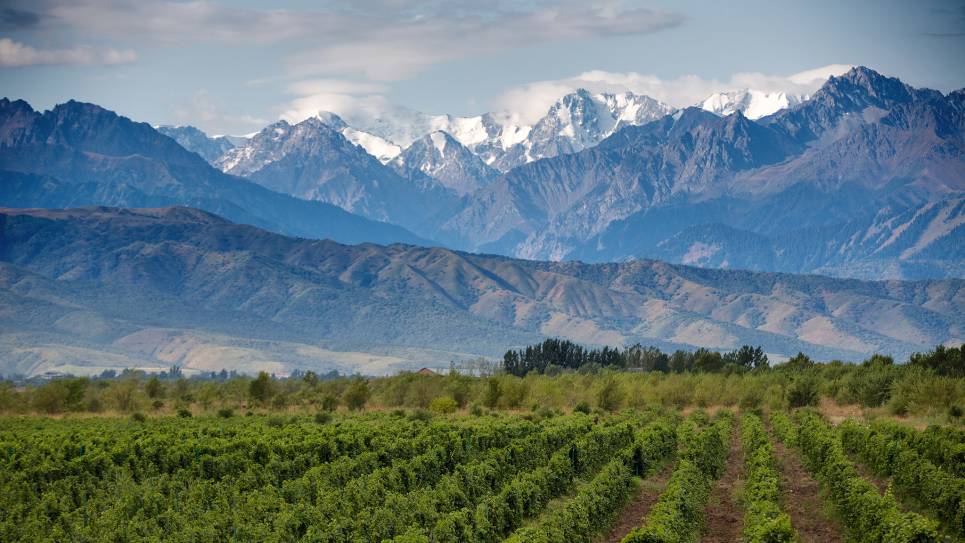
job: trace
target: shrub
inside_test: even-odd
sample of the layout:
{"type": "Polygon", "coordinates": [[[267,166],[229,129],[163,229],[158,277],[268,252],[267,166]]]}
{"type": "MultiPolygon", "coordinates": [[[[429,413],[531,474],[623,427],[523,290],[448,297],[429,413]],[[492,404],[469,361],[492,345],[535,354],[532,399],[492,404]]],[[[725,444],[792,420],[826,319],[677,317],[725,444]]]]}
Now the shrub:
{"type": "Polygon", "coordinates": [[[802,375],[793,379],[788,389],[788,401],[789,407],[793,408],[817,405],[820,399],[820,382],[816,376],[810,375],[802,375]]]}
{"type": "Polygon", "coordinates": [[[446,414],[454,413],[458,408],[457,401],[448,396],[439,396],[432,400],[429,405],[429,410],[435,412],[435,413],[446,414]]]}
{"type": "Polygon", "coordinates": [[[591,411],[591,407],[587,401],[581,401],[574,407],[573,411],[576,412],[583,413],[588,415],[591,411]]]}
{"type": "Polygon", "coordinates": [[[349,410],[356,411],[361,410],[368,401],[371,394],[366,380],[361,378],[356,378],[349,386],[343,395],[344,401],[349,410]]]}
{"type": "Polygon", "coordinates": [[[330,412],[324,411],[323,412],[319,412],[314,415],[314,422],[318,424],[327,424],[332,421],[332,416],[330,412]]]}
{"type": "Polygon", "coordinates": [[[192,415],[191,411],[185,408],[179,408],[177,411],[177,416],[181,418],[190,418],[193,416],[192,415]]]}
{"type": "Polygon", "coordinates": [[[164,402],[160,400],[154,400],[152,403],[152,408],[156,411],[162,409],[164,406],[164,402]]]}
{"type": "Polygon", "coordinates": [[[229,408],[222,408],[217,411],[217,416],[221,418],[231,418],[234,414],[233,409],[229,408]]]}
{"type": "Polygon", "coordinates": [[[606,379],[603,385],[597,392],[597,399],[598,405],[602,410],[613,412],[618,409],[623,401],[624,394],[619,384],[615,378],[610,377],[606,379]]]}
{"type": "Polygon", "coordinates": [[[321,402],[321,408],[325,411],[333,412],[338,409],[339,403],[339,398],[331,394],[327,394],[322,397],[321,402]]]}
{"type": "Polygon", "coordinates": [[[131,415],[132,420],[136,422],[142,423],[146,421],[146,417],[143,413],[139,412],[136,412],[131,415]]]}
{"type": "Polygon", "coordinates": [[[484,411],[482,407],[477,404],[473,404],[470,409],[470,414],[474,416],[480,416],[484,415],[484,411]]]}

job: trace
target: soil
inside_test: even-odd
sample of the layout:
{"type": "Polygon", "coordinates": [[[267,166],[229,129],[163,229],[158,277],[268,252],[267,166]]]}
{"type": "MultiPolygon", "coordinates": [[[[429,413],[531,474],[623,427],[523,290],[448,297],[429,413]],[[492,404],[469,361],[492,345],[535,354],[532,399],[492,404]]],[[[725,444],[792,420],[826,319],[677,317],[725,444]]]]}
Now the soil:
{"type": "Polygon", "coordinates": [[[772,439],[775,455],[780,471],[783,496],[783,509],[790,515],[792,527],[798,532],[802,543],[843,543],[843,538],[835,522],[827,516],[821,494],[819,483],[813,479],[804,467],[798,455],[778,441],[772,439]]]}
{"type": "Polygon", "coordinates": [[[658,472],[643,480],[637,494],[621,513],[610,533],[604,538],[600,539],[598,543],[618,543],[634,529],[642,525],[645,518],[663,491],[672,473],[675,463],[668,462],[658,472]]]}
{"type": "Polygon", "coordinates": [[[744,461],[738,429],[740,425],[735,423],[731,446],[724,473],[711,491],[705,517],[706,521],[704,535],[700,541],[704,543],[733,543],[739,541],[742,527],[743,510],[738,501],[738,493],[743,483],[744,461]]]}

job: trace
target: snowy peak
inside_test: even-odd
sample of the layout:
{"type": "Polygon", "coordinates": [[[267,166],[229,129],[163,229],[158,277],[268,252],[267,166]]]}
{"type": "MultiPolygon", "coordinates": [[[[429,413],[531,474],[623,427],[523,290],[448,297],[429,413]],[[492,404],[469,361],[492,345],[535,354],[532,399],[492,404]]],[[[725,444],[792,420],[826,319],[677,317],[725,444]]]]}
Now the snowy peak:
{"type": "Polygon", "coordinates": [[[385,164],[400,154],[402,147],[375,134],[349,126],[340,116],[331,112],[323,111],[318,113],[317,118],[323,123],[341,133],[347,140],[363,149],[382,163],[385,164]]]}
{"type": "Polygon", "coordinates": [[[646,124],[673,113],[675,109],[652,98],[627,92],[622,94],[593,94],[581,88],[563,97],[551,106],[546,115],[533,125],[526,139],[511,147],[504,156],[494,162],[493,166],[504,172],[531,161],[567,154],[575,153],[594,146],[625,126],[646,124]]]}
{"type": "Polygon", "coordinates": [[[749,119],[758,119],[785,109],[795,106],[808,99],[808,95],[796,95],[779,92],[770,93],[749,89],[740,89],[712,94],[698,105],[701,109],[723,116],[727,116],[739,111],[749,119]]]}
{"type": "Polygon", "coordinates": [[[498,172],[485,164],[482,159],[446,132],[442,131],[434,131],[413,143],[388,164],[405,177],[412,179],[428,177],[461,195],[472,192],[486,185],[498,176],[498,172]]]}

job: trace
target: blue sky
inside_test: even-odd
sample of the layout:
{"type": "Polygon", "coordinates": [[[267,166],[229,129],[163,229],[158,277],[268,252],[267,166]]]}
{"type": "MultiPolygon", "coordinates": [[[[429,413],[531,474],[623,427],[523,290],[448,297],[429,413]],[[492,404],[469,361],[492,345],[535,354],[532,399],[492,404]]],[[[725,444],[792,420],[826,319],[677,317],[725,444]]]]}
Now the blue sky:
{"type": "Polygon", "coordinates": [[[640,91],[677,106],[689,105],[712,91],[741,86],[801,92],[815,86],[787,76],[818,68],[863,64],[913,84],[948,91],[965,85],[965,1],[704,1],[440,1],[392,0],[272,3],[245,1],[97,0],[1,0],[0,11],[0,93],[44,109],[71,98],[97,103],[133,118],[157,124],[192,123],[211,133],[247,133],[281,117],[296,120],[320,109],[376,115],[395,104],[431,113],[474,114],[492,110],[513,112],[526,120],[544,110],[555,96],[577,86],[640,91]]]}

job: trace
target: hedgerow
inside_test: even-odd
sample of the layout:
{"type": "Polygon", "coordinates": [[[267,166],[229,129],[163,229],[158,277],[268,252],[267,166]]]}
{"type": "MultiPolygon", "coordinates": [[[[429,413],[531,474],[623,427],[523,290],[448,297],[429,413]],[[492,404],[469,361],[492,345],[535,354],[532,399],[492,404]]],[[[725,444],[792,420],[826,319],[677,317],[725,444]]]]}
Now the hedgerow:
{"type": "Polygon", "coordinates": [[[621,452],[620,456],[602,468],[594,478],[580,489],[576,496],[557,509],[539,518],[538,522],[519,530],[506,540],[507,543],[589,543],[595,536],[608,527],[613,517],[627,501],[635,488],[633,475],[644,477],[651,473],[674,452],[676,439],[672,428],[664,422],[657,422],[649,425],[638,433],[633,446],[621,452]]]}
{"type": "Polygon", "coordinates": [[[746,481],[744,487],[744,503],[745,511],[743,531],[743,541],[750,543],[790,543],[795,541],[796,534],[788,515],[781,510],[780,478],[775,467],[773,449],[760,418],[752,414],[744,414],[741,420],[741,431],[746,467],[746,481]]]}
{"type": "Polygon", "coordinates": [[[797,430],[797,445],[809,470],[815,474],[827,491],[852,539],[858,543],[925,543],[938,541],[935,523],[915,513],[906,513],[901,510],[890,491],[883,495],[869,482],[860,476],[844,451],[838,431],[812,412],[802,412],[797,430]]]}
{"type": "MultiPolygon", "coordinates": [[[[906,441],[908,434],[902,429],[898,429],[891,425],[874,424],[871,428],[848,419],[840,427],[844,448],[859,457],[861,461],[879,475],[891,478],[894,488],[900,496],[912,498],[943,523],[949,531],[960,536],[965,536],[965,479],[953,475],[936,466],[906,441]]],[[[909,432],[917,432],[909,428],[909,432]]]]}
{"type": "Polygon", "coordinates": [[[664,491],[645,519],[643,526],[634,530],[623,539],[622,543],[686,543],[694,541],[702,529],[704,520],[703,516],[711,485],[721,474],[729,451],[730,435],[733,422],[731,414],[723,414],[712,424],[701,430],[695,430],[693,426],[682,424],[682,432],[677,436],[680,443],[680,459],[664,491]]]}

